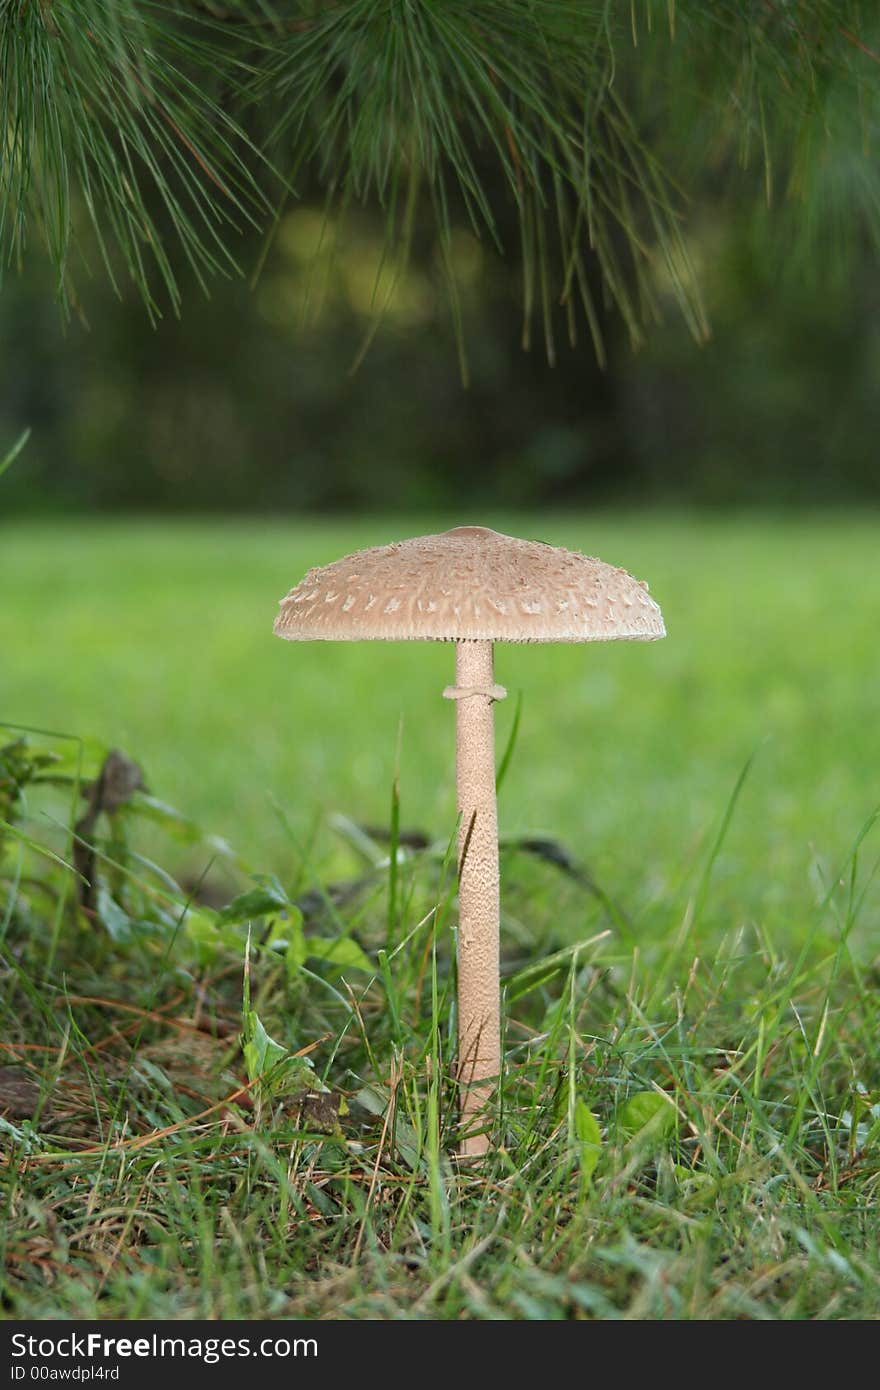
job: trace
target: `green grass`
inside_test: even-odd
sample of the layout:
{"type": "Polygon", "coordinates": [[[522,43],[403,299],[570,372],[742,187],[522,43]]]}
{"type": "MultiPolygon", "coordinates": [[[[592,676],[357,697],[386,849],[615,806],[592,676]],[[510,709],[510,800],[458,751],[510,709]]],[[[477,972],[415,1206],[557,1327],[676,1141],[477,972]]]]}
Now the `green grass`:
{"type": "MultiPolygon", "coordinates": [[[[151,791],[231,842],[240,858],[222,868],[209,847],[168,838],[135,815],[116,844],[102,831],[105,883],[128,914],[112,934],[74,909],[75,879],[19,836],[69,858],[69,794],[33,789],[0,864],[3,1038],[16,1083],[31,1079],[44,1099],[35,1116],[10,1115],[5,1136],[5,1303],[12,1316],[876,1317],[880,1067],[877,1021],[878,831],[870,819],[880,801],[877,520],[842,516],[809,520],[661,518],[488,519],[505,528],[595,552],[649,579],[670,630],[666,643],[498,649],[497,678],[524,698],[521,728],[499,807],[505,836],[552,835],[585,871],[579,876],[512,846],[503,854],[507,1059],[500,1150],[484,1172],[457,1172],[453,1164],[453,887],[442,850],[454,827],[450,648],[425,644],[289,645],[270,637],[275,602],[306,568],[356,547],[445,523],[6,526],[0,530],[0,719],[115,744],[143,763],[151,791]],[[273,1094],[251,1087],[238,1044],[246,917],[251,916],[253,1005],[276,1040],[307,1055],[345,1114],[301,1107],[302,1063],[273,1094]],[[387,827],[400,719],[401,829],[423,828],[434,844],[389,872],[385,850],[333,829],[328,813],[387,827]],[[218,917],[211,906],[250,886],[249,873],[276,873],[275,900],[218,917]],[[134,851],[209,889],[194,912],[134,851]]],[[[502,747],[516,701],[498,707],[502,747]]]]}
{"type": "MultiPolygon", "coordinates": [[[[497,678],[524,698],[520,740],[500,809],[502,829],[515,833],[544,830],[562,837],[628,897],[667,891],[700,850],[745,759],[757,749],[758,760],[720,872],[733,911],[771,913],[783,926],[793,890],[802,895],[815,855],[831,870],[880,796],[878,521],[847,518],[792,522],[608,519],[568,521],[495,520],[620,562],[649,581],[665,612],[670,638],[659,644],[498,647],[497,678]]],[[[452,650],[433,644],[287,644],[270,635],[277,600],[305,569],[356,547],[439,524],[398,520],[344,525],[22,525],[0,529],[0,718],[98,738],[140,759],[153,789],[232,842],[261,869],[286,867],[291,850],[272,803],[280,803],[301,837],[324,812],[338,810],[366,822],[386,821],[400,720],[402,824],[447,834],[454,814],[453,711],[440,693],[451,677],[452,650]]],[[[499,743],[507,736],[515,702],[498,706],[499,743]]],[[[319,856],[333,850],[324,834],[319,856]]]]}

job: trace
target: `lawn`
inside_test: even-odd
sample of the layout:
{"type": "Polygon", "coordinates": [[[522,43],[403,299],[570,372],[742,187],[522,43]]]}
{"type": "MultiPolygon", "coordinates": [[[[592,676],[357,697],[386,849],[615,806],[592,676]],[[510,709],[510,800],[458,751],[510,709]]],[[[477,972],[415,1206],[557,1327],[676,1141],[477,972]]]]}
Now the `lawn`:
{"type": "MultiPolygon", "coordinates": [[[[562,838],[629,899],[663,892],[692,861],[719,816],[746,758],[758,755],[718,876],[733,913],[786,919],[792,903],[812,894],[811,865],[836,866],[880,796],[878,521],[848,518],[782,522],[576,518],[541,522],[539,535],[609,559],[648,579],[665,613],[669,635],[664,643],[498,648],[497,677],[524,701],[520,737],[499,810],[503,831],[547,832],[562,838]]],[[[401,720],[400,782],[404,823],[446,835],[454,817],[453,710],[440,693],[451,678],[452,651],[432,644],[287,645],[270,634],[278,599],[309,567],[361,546],[445,524],[400,519],[342,525],[90,523],[0,528],[0,719],[96,738],[140,760],[152,790],[227,839],[260,869],[285,869],[291,848],[275,807],[282,807],[299,837],[308,836],[317,816],[335,810],[367,823],[386,821],[401,720]]],[[[505,740],[516,704],[513,698],[498,707],[499,744],[505,740]]],[[[528,535],[536,529],[527,518],[500,518],[497,525],[528,535]]]]}
{"type": "MultiPolygon", "coordinates": [[[[98,744],[140,761],[151,793],[233,846],[235,859],[134,821],[124,847],[103,839],[108,886],[127,907],[156,862],[198,902],[190,917],[103,923],[73,910],[74,878],[20,836],[69,858],[67,802],[35,790],[0,863],[6,1084],[13,1095],[5,1123],[6,1301],[14,1316],[875,1317],[877,1182],[880,1175],[880,1060],[877,1040],[878,830],[853,847],[880,802],[879,520],[873,517],[610,516],[481,521],[600,555],[649,580],[670,633],[665,643],[498,648],[495,672],[512,697],[498,707],[498,746],[507,742],[521,693],[520,732],[500,797],[505,907],[508,1066],[499,1152],[485,1172],[458,1172],[451,1163],[454,892],[441,850],[454,828],[451,649],[436,644],[284,644],[270,635],[277,600],[308,568],[362,546],[453,524],[462,518],[342,522],[60,522],[0,526],[0,720],[86,739],[84,771],[95,771],[98,744]],[[274,1037],[315,1064],[284,1062],[276,1087],[252,1086],[238,1048],[246,919],[251,921],[253,1002],[274,1037]],[[390,874],[382,864],[398,763],[401,827],[432,842],[390,874]],[[271,875],[275,899],[217,916],[219,903],[254,886],[251,875],[271,875]],[[309,1113],[302,1091],[322,1078],[330,1100],[309,1113]],[[340,948],[303,956],[301,932],[340,948]],[[539,836],[553,843],[541,858],[520,843],[539,836]]],[[[74,745],[34,733],[32,742],[62,751],[74,745]]]]}

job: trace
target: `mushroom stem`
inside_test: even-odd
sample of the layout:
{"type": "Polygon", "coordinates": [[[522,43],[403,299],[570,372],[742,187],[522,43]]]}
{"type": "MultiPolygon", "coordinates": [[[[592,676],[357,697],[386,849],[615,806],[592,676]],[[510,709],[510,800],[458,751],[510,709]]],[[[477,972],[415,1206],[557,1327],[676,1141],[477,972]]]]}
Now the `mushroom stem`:
{"type": "Polygon", "coordinates": [[[491,1101],[501,1069],[499,943],[500,895],[494,747],[494,701],[506,693],[494,684],[492,642],[479,640],[456,642],[456,688],[448,692],[457,699],[457,796],[460,819],[458,847],[459,890],[458,965],[458,1069],[462,1134],[461,1157],[485,1155],[490,1146],[489,1127],[491,1101]]]}

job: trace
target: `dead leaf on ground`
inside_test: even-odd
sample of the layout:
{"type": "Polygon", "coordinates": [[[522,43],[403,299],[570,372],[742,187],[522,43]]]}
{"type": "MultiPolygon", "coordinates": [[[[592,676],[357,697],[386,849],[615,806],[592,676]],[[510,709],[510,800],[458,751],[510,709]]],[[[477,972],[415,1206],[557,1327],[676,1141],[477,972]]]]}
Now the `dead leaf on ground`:
{"type": "Polygon", "coordinates": [[[340,1114],[348,1113],[341,1094],[337,1092],[325,1092],[309,1091],[292,1098],[284,1107],[296,1115],[300,1124],[320,1132],[335,1133],[340,1129],[340,1114]]]}
{"type": "MultiPolygon", "coordinates": [[[[16,1067],[0,1067],[0,1114],[5,1118],[16,1119],[31,1118],[39,1111],[42,1091],[40,1085],[30,1078],[23,1069],[16,1067]]],[[[42,1119],[48,1118],[45,1106],[42,1113],[42,1119]]]]}

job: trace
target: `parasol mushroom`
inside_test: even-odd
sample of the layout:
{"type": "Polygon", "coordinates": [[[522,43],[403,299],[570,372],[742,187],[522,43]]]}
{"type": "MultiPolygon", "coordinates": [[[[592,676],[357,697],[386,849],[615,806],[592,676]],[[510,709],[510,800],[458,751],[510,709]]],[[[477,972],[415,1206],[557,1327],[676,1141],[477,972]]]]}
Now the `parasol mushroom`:
{"type": "Polygon", "coordinates": [[[494,755],[494,703],[507,694],[493,679],[494,642],[578,642],[620,639],[651,640],[666,635],[661,612],[642,582],[600,560],[538,542],[509,537],[483,527],[463,526],[446,532],[364,550],[312,571],[282,599],[274,633],[289,640],[438,640],[456,643],[456,682],[442,693],[456,702],[456,775],[459,816],[458,1059],[463,1158],[484,1154],[490,1146],[491,1103],[501,1068],[499,945],[500,901],[494,755]]]}

